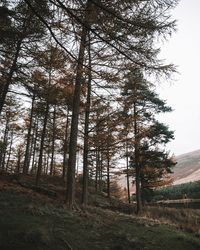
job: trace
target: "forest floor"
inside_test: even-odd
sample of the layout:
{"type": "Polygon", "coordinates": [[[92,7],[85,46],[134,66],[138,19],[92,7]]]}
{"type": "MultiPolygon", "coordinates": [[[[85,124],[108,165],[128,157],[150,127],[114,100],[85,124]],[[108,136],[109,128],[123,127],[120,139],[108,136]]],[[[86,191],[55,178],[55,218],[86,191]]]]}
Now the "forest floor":
{"type": "MultiPolygon", "coordinates": [[[[167,209],[162,214],[160,208],[148,208],[143,215],[137,216],[129,210],[130,214],[126,214],[118,211],[117,206],[115,211],[106,208],[108,203],[105,197],[93,197],[93,203],[84,210],[78,204],[75,210],[69,211],[61,198],[63,190],[59,186],[55,191],[55,183],[49,184],[48,189],[52,191],[44,193],[46,189],[40,190],[36,190],[31,186],[29,187],[17,179],[9,176],[0,176],[0,250],[65,250],[69,249],[78,250],[102,250],[106,249],[115,250],[169,250],[200,250],[200,236],[199,223],[200,217],[197,211],[195,216],[196,230],[185,230],[185,227],[181,228],[175,218],[172,222],[171,217],[176,217],[175,215],[166,217],[170,212],[176,211],[167,209]],[[97,207],[94,203],[103,205],[97,207]],[[57,191],[56,195],[53,193],[57,191]],[[160,220],[158,218],[159,214],[160,220]]],[[[182,217],[186,216],[182,211],[182,217]]]]}

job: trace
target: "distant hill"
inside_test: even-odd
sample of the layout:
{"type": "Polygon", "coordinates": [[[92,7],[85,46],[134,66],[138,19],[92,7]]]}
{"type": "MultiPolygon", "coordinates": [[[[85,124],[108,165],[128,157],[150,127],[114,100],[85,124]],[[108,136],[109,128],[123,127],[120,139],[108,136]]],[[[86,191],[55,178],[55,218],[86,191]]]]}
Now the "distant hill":
{"type": "Polygon", "coordinates": [[[173,176],[174,178],[174,184],[178,184],[196,181],[200,180],[200,150],[196,150],[196,151],[191,152],[180,155],[176,157],[177,163],[173,170],[174,172],[173,176]]]}
{"type": "MultiPolygon", "coordinates": [[[[196,150],[191,152],[180,155],[176,157],[177,165],[174,167],[173,172],[173,176],[174,180],[173,184],[179,184],[197,181],[200,180],[200,150],[196,150]]],[[[127,188],[127,185],[126,176],[122,174],[122,175],[118,177],[118,184],[123,188],[127,188]]],[[[132,181],[130,177],[130,191],[131,193],[135,193],[135,186],[136,185],[132,184],[132,181]]]]}

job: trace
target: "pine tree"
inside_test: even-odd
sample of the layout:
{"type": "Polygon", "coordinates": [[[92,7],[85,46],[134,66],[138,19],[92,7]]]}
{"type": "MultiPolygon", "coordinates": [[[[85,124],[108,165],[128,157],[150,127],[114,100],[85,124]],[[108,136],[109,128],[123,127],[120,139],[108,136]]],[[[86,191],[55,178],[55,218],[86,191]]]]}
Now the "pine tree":
{"type": "MultiPolygon", "coordinates": [[[[166,126],[160,123],[155,120],[155,115],[164,112],[170,112],[171,108],[166,105],[165,101],[161,100],[154,90],[154,86],[145,80],[141,70],[135,69],[126,75],[126,79],[122,93],[124,97],[124,107],[125,115],[132,117],[132,121],[133,145],[133,153],[132,160],[134,164],[135,173],[136,195],[137,204],[137,208],[136,212],[139,213],[142,207],[141,181],[141,177],[143,168],[142,159],[146,156],[142,155],[145,153],[140,149],[144,146],[151,152],[155,152],[155,148],[160,144],[166,144],[169,140],[173,139],[173,132],[168,130],[166,126]]],[[[129,133],[131,137],[131,130],[126,132],[129,133]]]]}

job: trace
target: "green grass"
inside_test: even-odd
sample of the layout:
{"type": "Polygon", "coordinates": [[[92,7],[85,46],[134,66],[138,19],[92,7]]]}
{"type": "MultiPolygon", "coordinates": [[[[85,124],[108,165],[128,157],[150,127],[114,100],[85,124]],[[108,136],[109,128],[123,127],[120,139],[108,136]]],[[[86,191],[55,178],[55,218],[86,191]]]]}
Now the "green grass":
{"type": "Polygon", "coordinates": [[[195,250],[200,249],[200,240],[199,235],[195,235],[191,233],[187,233],[177,229],[173,226],[161,224],[149,219],[124,214],[100,208],[90,207],[86,210],[77,209],[76,211],[70,211],[65,208],[64,204],[28,193],[9,189],[0,191],[0,250],[64,250],[70,249],[79,250],[101,250],[105,249],[118,250],[141,250],[145,249],[150,250],[172,250],[195,250]]]}

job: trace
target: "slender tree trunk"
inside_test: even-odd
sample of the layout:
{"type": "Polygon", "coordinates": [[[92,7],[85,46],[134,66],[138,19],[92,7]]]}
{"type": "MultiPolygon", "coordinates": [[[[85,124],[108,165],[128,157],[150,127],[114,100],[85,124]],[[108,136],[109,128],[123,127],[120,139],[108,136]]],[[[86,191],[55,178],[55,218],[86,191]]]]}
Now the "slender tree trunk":
{"type": "Polygon", "coordinates": [[[53,175],[54,163],[54,159],[55,145],[56,129],[56,106],[54,106],[53,119],[53,128],[52,141],[51,156],[50,171],[50,175],[53,175]]]}
{"type": "Polygon", "coordinates": [[[67,111],[67,117],[65,131],[64,146],[63,164],[63,169],[62,176],[64,181],[66,180],[67,164],[67,160],[68,144],[68,135],[69,119],[69,108],[67,111]]]}
{"type": "Polygon", "coordinates": [[[100,166],[99,161],[99,148],[97,148],[96,151],[96,164],[95,179],[95,190],[97,193],[98,189],[98,175],[100,166]]]}
{"type": "Polygon", "coordinates": [[[46,129],[48,117],[49,111],[49,104],[47,100],[45,110],[45,114],[44,119],[42,132],[41,137],[40,150],[39,154],[38,167],[36,177],[36,183],[37,187],[39,185],[39,181],[41,176],[42,170],[43,157],[44,143],[46,133],[46,129]]]}
{"type": "Polygon", "coordinates": [[[127,177],[126,175],[127,179],[127,189],[128,203],[130,204],[131,203],[130,196],[130,189],[129,174],[129,168],[128,153],[128,146],[126,142],[126,163],[127,177]]]}
{"type": "Polygon", "coordinates": [[[37,147],[38,131],[38,119],[35,123],[34,129],[33,142],[33,155],[32,160],[31,173],[36,173],[35,165],[36,151],[37,147]]]}
{"type": "Polygon", "coordinates": [[[8,130],[8,126],[9,122],[7,118],[6,123],[6,124],[5,128],[3,141],[2,146],[1,150],[0,148],[1,152],[0,153],[1,153],[0,158],[0,167],[3,171],[3,161],[6,147],[6,143],[8,130]]]}
{"type": "Polygon", "coordinates": [[[21,47],[23,40],[25,37],[27,31],[28,25],[27,25],[32,18],[32,15],[31,15],[27,17],[29,18],[25,18],[24,21],[20,38],[19,39],[16,44],[16,49],[12,63],[12,64],[8,73],[5,79],[5,81],[3,85],[2,92],[1,94],[0,92],[0,117],[4,105],[7,93],[8,93],[9,87],[11,83],[13,76],[13,75],[17,68],[17,63],[19,56],[19,52],[20,54],[21,47]]]}
{"type": "Polygon", "coordinates": [[[34,140],[34,134],[32,134],[30,140],[30,150],[28,162],[29,162],[29,168],[32,161],[33,154],[34,140]]]}
{"type": "Polygon", "coordinates": [[[30,120],[28,129],[27,138],[25,154],[25,157],[23,167],[23,174],[27,174],[29,169],[29,167],[30,161],[29,163],[30,157],[30,144],[31,138],[32,124],[33,120],[34,106],[35,98],[35,94],[33,94],[31,108],[30,116],[30,120]]]}
{"type": "MultiPolygon", "coordinates": [[[[89,141],[89,120],[91,101],[91,83],[92,79],[91,68],[91,61],[90,48],[90,44],[88,49],[89,59],[89,67],[88,76],[87,95],[86,110],[85,115],[85,119],[84,138],[84,143],[83,162],[83,176],[82,195],[82,204],[86,206],[88,201],[88,153],[89,147],[88,143],[89,141]]],[[[89,39],[90,41],[90,38],[89,39]]]]}
{"type": "Polygon", "coordinates": [[[99,180],[98,181],[99,191],[101,192],[102,191],[103,181],[103,163],[102,156],[102,152],[103,151],[99,150],[99,161],[98,174],[99,180]]]}
{"type": "Polygon", "coordinates": [[[135,150],[134,154],[135,162],[136,178],[135,182],[136,180],[136,213],[139,214],[141,210],[142,205],[141,204],[141,194],[140,177],[140,173],[139,156],[139,149],[138,151],[139,143],[138,133],[137,118],[137,112],[136,105],[134,102],[134,129],[135,145],[135,150]]]}
{"type": "Polygon", "coordinates": [[[48,173],[49,163],[48,158],[48,154],[49,153],[45,154],[44,159],[44,174],[47,175],[48,173]]]}
{"type": "MultiPolygon", "coordinates": [[[[50,151],[51,150],[47,149],[47,154],[46,165],[47,163],[46,168],[46,172],[47,176],[49,172],[49,165],[52,163],[49,164],[50,155],[50,151]]],[[[49,146],[51,142],[51,138],[49,138],[49,144],[48,144],[49,146]]],[[[54,170],[52,167],[52,176],[54,174],[54,170]]]]}
{"type": "Polygon", "coordinates": [[[107,193],[109,199],[110,197],[110,157],[109,152],[109,148],[107,145],[107,193]]]}
{"type": "Polygon", "coordinates": [[[1,168],[3,157],[3,144],[0,149],[0,170],[1,168]]]}
{"type": "MultiPolygon", "coordinates": [[[[72,117],[71,126],[70,140],[69,147],[69,157],[67,177],[67,184],[66,201],[68,205],[69,208],[72,208],[75,201],[75,178],[76,156],[77,141],[78,133],[78,123],[79,119],[80,101],[81,84],[83,80],[83,73],[84,67],[83,67],[85,51],[86,47],[86,40],[87,34],[89,27],[87,29],[87,25],[82,27],[82,31],[81,38],[79,53],[77,68],[75,86],[73,101],[72,117]]],[[[84,19],[85,24],[88,24],[87,20],[89,18],[90,0],[88,0],[87,3],[85,15],[85,21],[84,19]]]]}
{"type": "Polygon", "coordinates": [[[21,49],[22,39],[20,39],[17,43],[16,47],[16,51],[14,57],[10,70],[6,77],[4,84],[3,82],[3,86],[2,93],[0,95],[0,116],[5,102],[6,96],[8,92],[9,86],[13,77],[13,75],[16,70],[17,62],[19,55],[19,53],[21,49]]]}
{"type": "Polygon", "coordinates": [[[21,159],[21,152],[19,148],[17,156],[17,165],[15,171],[16,174],[19,174],[20,173],[21,159]]]}
{"type": "Polygon", "coordinates": [[[46,165],[45,174],[48,175],[49,171],[49,153],[47,153],[46,158],[46,165]]]}
{"type": "Polygon", "coordinates": [[[7,150],[8,135],[9,131],[9,119],[6,119],[6,124],[4,133],[3,144],[2,160],[1,165],[1,169],[4,170],[5,168],[5,162],[7,150]]]}
{"type": "Polygon", "coordinates": [[[11,130],[11,135],[9,136],[11,136],[10,140],[10,144],[9,148],[7,161],[6,166],[6,171],[7,173],[8,169],[10,161],[11,151],[12,151],[13,139],[14,132],[15,131],[11,130]]]}
{"type": "Polygon", "coordinates": [[[75,176],[78,177],[79,171],[79,158],[80,152],[78,148],[76,155],[77,155],[76,158],[76,167],[75,176]]]}

